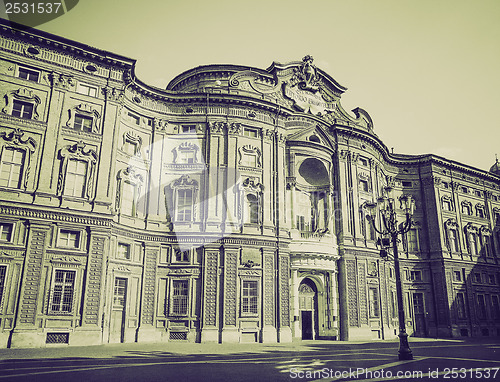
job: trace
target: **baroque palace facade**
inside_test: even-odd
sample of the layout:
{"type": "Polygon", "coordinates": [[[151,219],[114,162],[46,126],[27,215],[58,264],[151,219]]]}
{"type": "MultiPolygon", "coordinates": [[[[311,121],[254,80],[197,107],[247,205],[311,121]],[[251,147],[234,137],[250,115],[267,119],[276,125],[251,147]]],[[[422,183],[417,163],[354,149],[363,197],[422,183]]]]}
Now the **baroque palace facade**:
{"type": "Polygon", "coordinates": [[[175,76],[165,90],[142,83],[134,74],[135,60],[36,30],[21,31],[2,20],[0,44],[0,294],[0,347],[38,347],[54,344],[82,345],[142,341],[240,342],[284,342],[300,339],[388,339],[398,334],[394,264],[379,257],[378,238],[365,219],[362,206],[389,191],[395,199],[409,193],[416,201],[413,228],[401,239],[400,252],[407,329],[412,336],[495,336],[500,334],[500,237],[497,223],[500,216],[500,167],[496,165],[488,172],[433,155],[392,154],[374,132],[370,114],[358,107],[348,114],[339,102],[346,89],[314,64],[312,57],[286,64],[274,63],[266,70],[236,65],[204,65],[175,76]]]}

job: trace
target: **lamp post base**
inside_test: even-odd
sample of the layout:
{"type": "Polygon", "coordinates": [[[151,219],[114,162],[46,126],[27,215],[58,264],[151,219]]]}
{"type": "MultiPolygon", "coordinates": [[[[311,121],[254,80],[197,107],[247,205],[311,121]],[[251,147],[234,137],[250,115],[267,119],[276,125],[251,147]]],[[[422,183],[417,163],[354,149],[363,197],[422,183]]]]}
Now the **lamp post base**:
{"type": "Polygon", "coordinates": [[[405,332],[400,332],[398,336],[399,336],[400,341],[399,356],[399,360],[412,360],[413,358],[412,352],[409,346],[408,339],[408,334],[405,332]]]}

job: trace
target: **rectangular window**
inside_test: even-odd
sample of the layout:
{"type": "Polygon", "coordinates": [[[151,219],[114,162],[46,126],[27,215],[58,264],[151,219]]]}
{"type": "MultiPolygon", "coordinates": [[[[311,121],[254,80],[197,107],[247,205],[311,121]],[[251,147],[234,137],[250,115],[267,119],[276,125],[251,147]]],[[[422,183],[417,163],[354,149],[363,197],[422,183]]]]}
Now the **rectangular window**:
{"type": "Polygon", "coordinates": [[[459,282],[462,281],[461,271],[455,271],[453,272],[454,280],[455,281],[459,282]]]}
{"type": "Polygon", "coordinates": [[[12,115],[19,118],[30,119],[31,119],[33,115],[33,111],[34,107],[32,103],[22,101],[14,100],[13,99],[12,115]]]}
{"type": "Polygon", "coordinates": [[[367,180],[360,180],[360,190],[364,192],[369,192],[369,185],[367,180]]]}
{"type": "Polygon", "coordinates": [[[0,186],[10,187],[15,188],[19,188],[21,180],[22,172],[22,168],[24,160],[24,151],[9,147],[5,147],[3,151],[0,166],[1,166],[0,173],[0,186]]]}
{"type": "Polygon", "coordinates": [[[175,261],[178,262],[189,262],[189,250],[185,251],[177,250],[175,252],[175,261]]]}
{"type": "Polygon", "coordinates": [[[115,278],[114,288],[113,295],[113,304],[114,308],[124,308],[126,303],[127,287],[127,279],[123,278],[115,278]]]}
{"type": "Polygon", "coordinates": [[[77,114],[76,116],[75,114],[74,125],[74,129],[88,132],[92,132],[92,128],[93,118],[91,117],[81,115],[77,114]]]}
{"type": "Polygon", "coordinates": [[[447,211],[451,211],[452,209],[451,205],[451,201],[446,199],[442,201],[442,208],[447,211]]]}
{"type": "Polygon", "coordinates": [[[76,271],[68,270],[56,270],[54,276],[52,296],[50,306],[50,312],[70,313],[72,311],[73,305],[74,286],[75,282],[76,271]]]}
{"type": "Polygon", "coordinates": [[[196,132],[196,125],[182,125],[181,130],[183,134],[195,134],[196,132]]]}
{"type": "Polygon", "coordinates": [[[67,171],[65,180],[64,195],[80,197],[84,197],[84,192],[86,180],[87,166],[87,162],[73,159],[69,159],[67,166],[67,171]]]}
{"type": "Polygon", "coordinates": [[[477,283],[481,283],[482,281],[481,274],[479,273],[474,273],[474,281],[477,283]]]}
{"type": "Polygon", "coordinates": [[[258,281],[243,281],[242,300],[242,314],[258,314],[258,281]]]}
{"type": "Polygon", "coordinates": [[[486,319],[486,311],[485,296],[483,295],[477,295],[477,301],[478,307],[477,314],[479,319],[486,319]]]}
{"type": "Polygon", "coordinates": [[[193,150],[179,150],[178,155],[178,159],[177,163],[189,164],[194,163],[195,163],[195,151],[193,150]]]}
{"type": "Polygon", "coordinates": [[[80,232],[78,231],[64,230],[60,230],[59,233],[58,242],[59,246],[63,247],[72,248],[79,248],[80,232]]]}
{"type": "Polygon", "coordinates": [[[135,193],[136,189],[135,185],[125,181],[123,183],[123,187],[121,199],[121,206],[120,213],[130,216],[135,216],[135,193]]]}
{"type": "Polygon", "coordinates": [[[6,274],[7,266],[0,266],[0,306],[1,306],[3,294],[5,286],[6,274]]]}
{"type": "Polygon", "coordinates": [[[491,275],[488,275],[489,284],[494,285],[496,284],[495,276],[493,274],[489,274],[491,275]]]}
{"type": "Polygon", "coordinates": [[[393,319],[397,318],[398,314],[397,309],[397,302],[396,293],[393,291],[391,291],[391,303],[392,317],[393,319]]]}
{"type": "Polygon", "coordinates": [[[422,281],[422,272],[418,270],[419,271],[410,271],[410,280],[413,281],[422,281]]]}
{"type": "Polygon", "coordinates": [[[473,255],[477,255],[478,253],[477,234],[473,233],[472,232],[469,236],[470,244],[470,253],[473,255]]]}
{"type": "Polygon", "coordinates": [[[79,83],[77,87],[76,92],[81,94],[86,95],[93,97],[97,97],[97,88],[86,84],[80,83],[79,83]]]}
{"type": "Polygon", "coordinates": [[[40,74],[38,71],[33,70],[25,68],[20,67],[18,71],[18,77],[24,79],[31,81],[38,82],[40,74]]]}
{"type": "Polygon", "coordinates": [[[249,137],[256,138],[258,137],[258,130],[256,129],[249,128],[245,128],[244,131],[244,135],[249,137]]]}
{"type": "Polygon", "coordinates": [[[493,319],[497,320],[500,319],[500,310],[499,297],[495,295],[493,295],[491,296],[492,304],[492,311],[493,319]]]}
{"type": "Polygon", "coordinates": [[[459,319],[463,319],[467,318],[466,310],[464,293],[460,292],[457,292],[456,297],[456,302],[457,316],[459,319]]]}
{"type": "Polygon", "coordinates": [[[412,187],[412,182],[410,181],[402,181],[402,186],[405,187],[412,187]]]}
{"type": "Polygon", "coordinates": [[[380,313],[379,306],[378,289],[376,288],[369,288],[369,307],[370,317],[379,317],[380,313]]]}
{"type": "Polygon", "coordinates": [[[126,140],[123,144],[122,151],[131,156],[132,156],[136,155],[137,149],[137,144],[133,142],[126,140]]]}
{"type": "Polygon", "coordinates": [[[179,189],[177,192],[177,221],[181,221],[186,222],[192,220],[193,196],[193,191],[190,189],[179,189]]]}
{"type": "Polygon", "coordinates": [[[419,250],[418,245],[418,233],[416,229],[410,229],[408,233],[407,232],[408,248],[409,252],[416,252],[419,250]]]}
{"type": "Polygon", "coordinates": [[[242,165],[248,167],[257,167],[257,155],[253,154],[243,154],[241,162],[242,165]]]}
{"type": "Polygon", "coordinates": [[[457,238],[457,231],[454,229],[450,229],[449,232],[450,247],[451,251],[458,252],[459,252],[459,246],[457,238]]]}
{"type": "Polygon", "coordinates": [[[258,224],[259,222],[259,199],[256,195],[250,194],[247,195],[248,211],[248,222],[254,224],[258,224]]]}
{"type": "Polygon", "coordinates": [[[304,216],[298,215],[297,217],[296,215],[297,225],[297,229],[300,231],[305,231],[306,229],[305,218],[304,216]]]}
{"type": "Polygon", "coordinates": [[[0,223],[0,241],[11,241],[12,237],[13,225],[8,223],[0,223]]]}
{"type": "Polygon", "coordinates": [[[117,258],[129,260],[131,256],[130,255],[130,245],[128,244],[122,243],[118,243],[117,250],[117,258]]]}
{"type": "Polygon", "coordinates": [[[140,125],[140,117],[132,113],[128,113],[129,120],[136,124],[136,125],[140,125]]]}
{"type": "Polygon", "coordinates": [[[188,315],[188,280],[172,280],[172,315],[188,315]]]}

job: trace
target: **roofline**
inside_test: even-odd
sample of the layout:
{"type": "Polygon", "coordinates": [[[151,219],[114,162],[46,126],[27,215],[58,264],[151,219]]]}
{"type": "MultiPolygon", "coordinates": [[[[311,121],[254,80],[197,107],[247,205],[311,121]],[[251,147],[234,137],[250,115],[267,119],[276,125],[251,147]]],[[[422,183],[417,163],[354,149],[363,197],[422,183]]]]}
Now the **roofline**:
{"type": "Polygon", "coordinates": [[[31,39],[35,42],[42,42],[48,45],[66,50],[69,48],[69,50],[86,57],[86,59],[94,59],[97,61],[102,61],[103,59],[120,64],[124,66],[135,66],[136,60],[131,58],[87,45],[74,40],[69,39],[47,32],[35,28],[31,28],[24,25],[0,18],[0,29],[4,34],[5,32],[20,36],[27,40],[31,39]]]}

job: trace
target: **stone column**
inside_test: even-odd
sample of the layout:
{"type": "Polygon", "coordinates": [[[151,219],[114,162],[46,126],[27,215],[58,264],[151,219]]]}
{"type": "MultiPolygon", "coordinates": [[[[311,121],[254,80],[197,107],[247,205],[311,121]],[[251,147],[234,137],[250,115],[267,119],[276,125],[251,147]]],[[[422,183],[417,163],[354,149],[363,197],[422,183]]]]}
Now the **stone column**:
{"type": "Polygon", "coordinates": [[[219,258],[220,248],[207,248],[206,246],[204,256],[203,287],[203,308],[202,319],[201,342],[219,342],[218,308],[219,294],[219,258]]]}
{"type": "Polygon", "coordinates": [[[263,256],[263,273],[262,296],[262,325],[261,338],[263,343],[273,343],[277,342],[276,318],[275,279],[275,256],[274,252],[268,252],[264,249],[263,256]]]}
{"type": "Polygon", "coordinates": [[[156,283],[157,260],[160,250],[159,246],[149,246],[147,245],[144,252],[144,260],[142,282],[142,297],[140,321],[138,332],[137,342],[153,342],[158,336],[154,323],[155,315],[155,305],[156,283]]]}
{"type": "Polygon", "coordinates": [[[19,305],[16,323],[14,330],[12,334],[11,347],[40,347],[45,346],[45,336],[41,329],[42,327],[42,319],[40,316],[45,298],[43,285],[44,283],[42,272],[48,234],[50,227],[46,222],[36,221],[30,221],[29,226],[28,243],[25,257],[24,270],[21,283],[21,289],[19,297],[19,305]]]}
{"type": "Polygon", "coordinates": [[[239,249],[235,248],[230,248],[224,247],[224,266],[223,299],[223,304],[224,314],[222,334],[222,342],[239,342],[239,333],[237,325],[238,285],[238,273],[237,275],[239,249]]]}
{"type": "Polygon", "coordinates": [[[86,273],[86,284],[84,292],[84,296],[81,325],[78,332],[73,333],[73,336],[78,336],[78,343],[81,345],[100,344],[102,341],[102,330],[105,283],[104,281],[106,273],[106,260],[108,256],[109,248],[109,231],[101,228],[91,227],[89,250],[86,273]]]}
{"type": "Polygon", "coordinates": [[[279,294],[278,298],[279,316],[279,323],[278,334],[279,342],[292,342],[292,335],[290,327],[290,289],[289,285],[290,281],[289,277],[290,269],[290,257],[289,253],[278,253],[278,262],[279,260],[278,269],[278,290],[279,294]]]}
{"type": "Polygon", "coordinates": [[[292,325],[293,325],[292,329],[293,337],[297,338],[301,338],[300,318],[299,301],[299,283],[298,270],[294,268],[291,273],[292,274],[291,281],[291,294],[293,310],[293,320],[292,325]]]}

